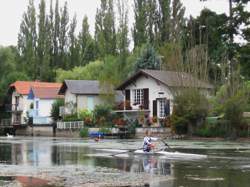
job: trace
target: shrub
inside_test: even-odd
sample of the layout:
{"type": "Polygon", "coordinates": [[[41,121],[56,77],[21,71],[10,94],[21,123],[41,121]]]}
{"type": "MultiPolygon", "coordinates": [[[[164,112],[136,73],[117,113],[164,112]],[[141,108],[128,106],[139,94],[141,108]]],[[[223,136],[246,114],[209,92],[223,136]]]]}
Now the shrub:
{"type": "Polygon", "coordinates": [[[67,122],[68,121],[82,121],[78,116],[78,114],[76,113],[73,114],[65,115],[63,121],[67,122]]]}
{"type": "Polygon", "coordinates": [[[80,137],[84,138],[87,137],[88,137],[89,133],[89,132],[88,128],[84,128],[80,130],[80,137]]]}
{"type": "Polygon", "coordinates": [[[99,132],[105,134],[103,135],[107,134],[111,134],[112,132],[113,131],[109,128],[105,128],[103,127],[99,129],[99,132]]]}
{"type": "Polygon", "coordinates": [[[94,125],[93,124],[93,113],[91,111],[84,109],[86,110],[83,110],[79,111],[78,115],[79,119],[83,120],[85,125],[90,126],[94,125]]]}
{"type": "Polygon", "coordinates": [[[52,104],[51,115],[52,119],[55,121],[57,121],[60,117],[60,107],[64,106],[64,101],[63,99],[59,99],[57,100],[52,104]]]}
{"type": "Polygon", "coordinates": [[[226,136],[228,121],[224,120],[219,120],[215,123],[211,124],[206,124],[200,128],[195,131],[197,132],[193,133],[198,136],[207,137],[224,137],[226,136]]]}
{"type": "Polygon", "coordinates": [[[175,103],[173,113],[170,120],[171,120],[171,124],[173,129],[178,134],[189,133],[191,136],[197,127],[198,126],[204,122],[208,112],[208,102],[206,97],[199,92],[199,90],[193,89],[186,89],[188,90],[184,90],[179,94],[175,97],[175,103]]]}
{"type": "Polygon", "coordinates": [[[111,108],[112,109],[109,105],[97,105],[94,110],[93,113],[93,117],[96,124],[96,125],[100,126],[101,124],[102,126],[109,125],[110,127],[112,120],[113,116],[111,112],[111,108]]]}

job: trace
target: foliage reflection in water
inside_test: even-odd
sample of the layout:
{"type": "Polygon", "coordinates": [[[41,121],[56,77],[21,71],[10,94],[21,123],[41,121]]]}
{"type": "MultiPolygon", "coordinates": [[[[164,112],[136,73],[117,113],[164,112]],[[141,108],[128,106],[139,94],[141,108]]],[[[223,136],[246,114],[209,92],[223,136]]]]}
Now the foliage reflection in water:
{"type": "Polygon", "coordinates": [[[4,142],[0,144],[0,164],[6,164],[30,166],[43,166],[52,167],[64,165],[83,165],[93,167],[103,167],[112,168],[132,173],[140,173],[144,172],[149,173],[153,176],[166,176],[166,178],[173,178],[172,180],[162,181],[152,181],[151,187],[176,186],[191,186],[195,187],[201,186],[220,186],[224,187],[229,186],[249,186],[250,182],[250,147],[243,143],[235,144],[235,148],[231,145],[225,145],[226,149],[222,146],[218,148],[212,149],[216,144],[205,142],[199,142],[196,144],[193,142],[171,142],[173,147],[178,147],[178,151],[184,152],[204,154],[208,155],[208,159],[196,160],[191,159],[187,160],[175,160],[162,156],[152,156],[134,155],[132,154],[127,157],[111,157],[106,153],[98,151],[94,148],[99,148],[103,146],[106,148],[113,145],[119,147],[128,148],[127,145],[140,145],[140,141],[129,142],[111,141],[97,144],[91,141],[82,143],[80,140],[66,140],[38,139],[30,139],[10,142],[4,142]],[[191,149],[187,148],[190,144],[194,144],[195,149],[191,149]]]}

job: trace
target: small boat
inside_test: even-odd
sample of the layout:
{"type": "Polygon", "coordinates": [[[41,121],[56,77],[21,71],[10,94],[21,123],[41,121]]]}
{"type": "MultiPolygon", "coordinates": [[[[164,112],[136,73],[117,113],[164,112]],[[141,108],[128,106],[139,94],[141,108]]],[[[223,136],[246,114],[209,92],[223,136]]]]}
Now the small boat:
{"type": "Polygon", "coordinates": [[[137,155],[157,155],[164,156],[168,158],[183,159],[203,159],[207,158],[207,155],[197,154],[188,153],[184,153],[176,151],[168,151],[161,149],[163,150],[158,150],[149,152],[145,152],[141,149],[135,149],[137,150],[131,149],[132,150],[112,149],[96,149],[99,151],[113,153],[111,156],[123,157],[127,157],[132,154],[137,155]]]}

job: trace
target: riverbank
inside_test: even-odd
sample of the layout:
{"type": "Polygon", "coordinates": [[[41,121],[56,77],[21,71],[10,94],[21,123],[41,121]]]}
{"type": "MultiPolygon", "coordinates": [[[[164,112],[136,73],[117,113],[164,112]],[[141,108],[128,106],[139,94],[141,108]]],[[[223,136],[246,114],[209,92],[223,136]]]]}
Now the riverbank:
{"type": "MultiPolygon", "coordinates": [[[[158,181],[164,181],[173,180],[173,178],[159,175],[151,176],[153,175],[144,172],[140,173],[133,173],[110,168],[103,167],[79,166],[72,165],[51,167],[35,167],[35,168],[19,166],[11,165],[1,165],[0,176],[10,176],[15,177],[22,176],[30,177],[46,181],[48,181],[47,186],[64,187],[110,187],[135,186],[143,186],[152,182],[152,178],[158,181]]],[[[11,182],[10,184],[7,184],[3,187],[17,187],[22,186],[20,181],[16,180],[11,182]]]]}

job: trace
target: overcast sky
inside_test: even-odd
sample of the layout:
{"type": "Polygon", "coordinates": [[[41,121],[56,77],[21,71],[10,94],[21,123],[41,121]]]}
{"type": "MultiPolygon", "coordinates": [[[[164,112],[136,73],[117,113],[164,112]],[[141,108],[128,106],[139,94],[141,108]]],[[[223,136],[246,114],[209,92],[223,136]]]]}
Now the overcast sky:
{"type": "MultiPolygon", "coordinates": [[[[22,16],[27,7],[29,0],[1,0],[0,5],[0,45],[6,46],[7,45],[16,45],[17,41],[17,37],[19,30],[20,23],[22,19],[22,16]]],[[[69,12],[71,19],[75,13],[77,16],[78,25],[79,27],[85,13],[88,17],[91,31],[93,33],[94,29],[94,25],[96,9],[99,5],[100,0],[66,0],[68,3],[69,12]]],[[[200,0],[181,0],[186,8],[186,16],[192,15],[195,16],[199,15],[200,11],[205,7],[206,7],[219,13],[228,13],[228,0],[211,0],[208,2],[200,2],[200,0]]],[[[38,5],[41,0],[35,0],[35,4],[38,11],[38,5]]],[[[133,20],[133,15],[130,14],[130,26],[133,20]]],[[[64,4],[65,0],[59,0],[60,6],[64,4]]],[[[51,0],[46,0],[48,6],[51,0]]],[[[131,2],[134,0],[127,0],[131,2]]],[[[133,11],[131,7],[130,12],[133,11]]]]}

